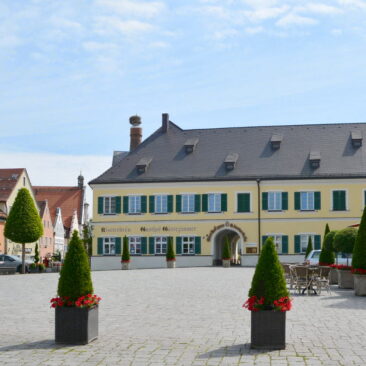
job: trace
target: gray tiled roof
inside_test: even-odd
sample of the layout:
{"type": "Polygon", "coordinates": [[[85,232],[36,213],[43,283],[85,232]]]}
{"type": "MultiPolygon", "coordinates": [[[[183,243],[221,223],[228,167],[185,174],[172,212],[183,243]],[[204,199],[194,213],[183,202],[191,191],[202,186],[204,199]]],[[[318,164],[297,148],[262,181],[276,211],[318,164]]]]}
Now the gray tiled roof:
{"type": "Polygon", "coordinates": [[[111,168],[90,183],[95,184],[122,182],[190,181],[205,180],[241,180],[262,178],[266,179],[287,178],[291,179],[304,178],[366,177],[366,142],[359,148],[352,147],[351,131],[359,132],[362,136],[366,137],[366,123],[332,124],[275,126],[255,127],[223,128],[183,130],[171,122],[167,133],[163,133],[160,128],[142,143],[135,151],[131,152],[111,168]],[[230,171],[225,170],[224,160],[230,153],[237,153],[239,156],[234,169],[230,171]],[[139,174],[135,165],[143,158],[152,158],[151,162],[145,173],[139,174]],[[319,168],[315,169],[310,166],[309,157],[311,151],[316,151],[321,157],[319,168]],[[184,144],[189,139],[200,139],[193,152],[188,155],[185,151],[184,144]],[[270,141],[274,134],[282,136],[280,148],[276,150],[272,149],[270,141]]]}

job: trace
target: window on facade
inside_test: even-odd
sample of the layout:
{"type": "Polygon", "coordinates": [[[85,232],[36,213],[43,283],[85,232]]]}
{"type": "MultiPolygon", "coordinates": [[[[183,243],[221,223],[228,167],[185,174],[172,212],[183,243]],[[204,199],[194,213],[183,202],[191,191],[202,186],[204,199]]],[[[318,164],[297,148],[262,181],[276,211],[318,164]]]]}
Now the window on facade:
{"type": "Polygon", "coordinates": [[[193,236],[186,236],[182,237],[182,254],[194,254],[195,252],[194,247],[195,237],[193,236]]]}
{"type": "Polygon", "coordinates": [[[167,195],[158,195],[156,196],[155,197],[155,213],[167,213],[167,195]]]}
{"type": "Polygon", "coordinates": [[[346,191],[344,190],[335,190],[337,191],[333,191],[333,210],[336,211],[345,211],[346,209],[346,191]]]}
{"type": "Polygon", "coordinates": [[[133,255],[137,254],[141,254],[141,237],[129,237],[129,242],[130,254],[134,254],[133,255]]]}
{"type": "Polygon", "coordinates": [[[221,194],[217,193],[211,193],[213,194],[208,194],[208,212],[221,212],[221,194]]]}
{"type": "Polygon", "coordinates": [[[129,196],[129,205],[128,212],[131,213],[141,213],[141,196],[129,196]]]}
{"type": "Polygon", "coordinates": [[[105,237],[103,241],[103,253],[107,255],[114,255],[115,253],[115,238],[109,237],[105,237]]]}
{"type": "Polygon", "coordinates": [[[273,211],[283,210],[282,209],[282,192],[268,192],[268,210],[273,211]]]}
{"type": "Polygon", "coordinates": [[[273,237],[275,246],[278,253],[282,253],[282,235],[269,235],[273,237]]]}
{"type": "Polygon", "coordinates": [[[314,192],[301,192],[300,195],[300,209],[303,210],[314,210],[315,206],[314,205],[314,192]]]}
{"type": "Polygon", "coordinates": [[[104,214],[115,214],[116,212],[116,197],[104,197],[104,214]]]}
{"type": "Polygon", "coordinates": [[[155,254],[166,254],[167,248],[167,237],[155,237],[155,254]]]}
{"type": "Polygon", "coordinates": [[[313,247],[314,249],[315,239],[315,235],[303,234],[304,235],[300,235],[300,247],[301,253],[306,253],[307,248],[308,244],[309,237],[311,237],[313,247]]]}
{"type": "Polygon", "coordinates": [[[190,213],[195,211],[195,195],[193,194],[183,194],[182,197],[182,204],[181,208],[182,212],[186,213],[190,213]]]}

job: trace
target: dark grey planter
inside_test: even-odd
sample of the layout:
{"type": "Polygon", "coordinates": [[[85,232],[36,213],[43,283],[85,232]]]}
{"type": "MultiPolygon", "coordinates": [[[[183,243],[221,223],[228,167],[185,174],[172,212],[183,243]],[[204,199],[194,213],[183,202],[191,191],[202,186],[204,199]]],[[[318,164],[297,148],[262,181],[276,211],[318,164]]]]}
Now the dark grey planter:
{"type": "Polygon", "coordinates": [[[62,307],[56,307],[55,312],[55,339],[56,343],[69,344],[86,344],[94,340],[98,337],[98,306],[92,308],[62,307]]]}
{"type": "Polygon", "coordinates": [[[265,311],[251,311],[251,348],[256,349],[285,349],[286,345],[286,312],[276,311],[272,311],[269,310],[265,311]]]}

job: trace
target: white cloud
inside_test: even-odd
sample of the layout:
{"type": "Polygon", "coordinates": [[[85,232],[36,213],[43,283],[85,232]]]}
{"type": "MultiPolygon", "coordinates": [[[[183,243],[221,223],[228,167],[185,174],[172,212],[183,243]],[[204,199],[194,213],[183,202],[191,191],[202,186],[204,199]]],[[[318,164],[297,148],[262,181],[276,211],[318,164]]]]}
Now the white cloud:
{"type": "Polygon", "coordinates": [[[338,0],[339,4],[345,7],[356,8],[363,9],[361,10],[366,10],[366,2],[362,0],[338,0]]]}
{"type": "Polygon", "coordinates": [[[97,32],[103,34],[109,33],[112,31],[116,31],[121,33],[127,36],[132,36],[137,35],[143,33],[149,32],[155,29],[155,27],[149,23],[136,20],[130,20],[124,21],[116,17],[108,16],[102,16],[97,18],[97,32]]]}
{"type": "Polygon", "coordinates": [[[251,35],[257,34],[263,32],[264,32],[265,29],[261,26],[257,26],[259,27],[249,27],[245,28],[245,32],[249,34],[253,34],[251,35]]]}
{"type": "Polygon", "coordinates": [[[280,19],[276,22],[276,25],[280,27],[299,26],[305,26],[314,25],[318,23],[316,19],[299,15],[294,13],[291,13],[286,15],[280,19]]]}
{"type": "Polygon", "coordinates": [[[244,15],[250,20],[256,22],[278,17],[289,9],[289,7],[285,5],[286,6],[278,7],[274,7],[258,8],[254,10],[250,11],[244,11],[244,15]]]}
{"type": "Polygon", "coordinates": [[[105,51],[112,51],[117,49],[118,47],[116,44],[112,43],[107,43],[91,41],[87,41],[82,44],[83,48],[88,51],[94,52],[105,51]]]}
{"type": "Polygon", "coordinates": [[[0,47],[7,48],[11,48],[19,46],[22,42],[20,38],[17,36],[13,34],[8,34],[10,35],[0,35],[0,47]]]}
{"type": "Polygon", "coordinates": [[[58,17],[51,17],[49,21],[52,25],[58,28],[62,28],[70,30],[74,32],[77,31],[81,31],[83,27],[82,26],[81,24],[75,21],[64,18],[58,17]]]}
{"type": "Polygon", "coordinates": [[[213,38],[216,40],[224,40],[228,38],[230,38],[237,35],[239,32],[234,29],[223,29],[225,30],[215,31],[213,34],[213,38]]]}
{"type": "Polygon", "coordinates": [[[169,47],[169,44],[165,42],[161,41],[158,41],[150,43],[150,47],[155,48],[165,48],[169,47]]]}
{"type": "Polygon", "coordinates": [[[339,8],[332,6],[320,3],[308,3],[304,8],[304,10],[310,12],[314,13],[327,15],[338,14],[342,13],[343,11],[339,8]]]}

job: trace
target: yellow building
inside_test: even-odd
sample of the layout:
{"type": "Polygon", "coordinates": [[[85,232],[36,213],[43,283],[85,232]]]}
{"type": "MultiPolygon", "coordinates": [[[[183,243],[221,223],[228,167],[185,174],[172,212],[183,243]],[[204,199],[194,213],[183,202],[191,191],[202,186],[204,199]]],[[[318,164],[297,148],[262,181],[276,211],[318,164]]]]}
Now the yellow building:
{"type": "Polygon", "coordinates": [[[142,133],[139,116],[131,117],[131,141],[130,152],[115,152],[112,167],[89,184],[93,190],[93,246],[92,269],[119,269],[122,238],[128,236],[133,268],[145,268],[164,267],[167,239],[173,237],[177,258],[177,266],[197,266],[220,265],[224,239],[228,237],[232,248],[232,262],[246,266],[255,265],[262,244],[267,236],[273,236],[281,260],[288,262],[302,261],[310,235],[315,249],[320,249],[326,223],[334,230],[358,223],[365,203],[366,179],[366,156],[362,138],[366,131],[366,124],[333,124],[202,129],[183,130],[170,121],[168,114],[163,114],[161,127],[141,143],[142,133]]]}

